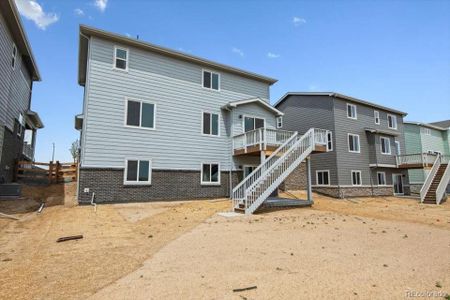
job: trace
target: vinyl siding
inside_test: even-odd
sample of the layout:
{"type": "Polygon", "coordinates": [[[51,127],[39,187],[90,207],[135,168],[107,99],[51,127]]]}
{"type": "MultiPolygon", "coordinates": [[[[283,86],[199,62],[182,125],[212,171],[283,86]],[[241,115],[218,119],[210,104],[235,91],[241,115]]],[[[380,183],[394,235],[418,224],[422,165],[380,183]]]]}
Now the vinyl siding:
{"type": "Polygon", "coordinates": [[[391,155],[382,155],[380,147],[380,134],[366,133],[365,128],[373,128],[381,130],[388,130],[397,132],[400,135],[395,137],[400,143],[400,148],[404,150],[403,125],[402,115],[397,115],[397,130],[388,129],[387,116],[388,112],[365,105],[352,103],[356,105],[357,109],[357,120],[347,118],[347,101],[338,98],[334,98],[334,111],[335,129],[339,185],[351,185],[351,170],[360,170],[362,178],[362,185],[372,185],[371,174],[371,170],[369,164],[374,163],[395,165],[395,149],[394,137],[389,136],[391,143],[391,155]],[[348,151],[348,133],[357,134],[360,138],[360,153],[352,153],[348,151]],[[375,124],[374,114],[374,110],[379,111],[380,117],[380,125],[375,124]],[[376,158],[376,162],[372,161],[376,158]]]}
{"type": "Polygon", "coordinates": [[[444,139],[443,132],[438,130],[432,129],[430,127],[430,135],[425,134],[422,130],[423,127],[421,127],[420,133],[422,149],[423,152],[433,151],[437,151],[443,154],[445,154],[446,150],[444,144],[444,139]]]}
{"type": "Polygon", "coordinates": [[[29,107],[29,102],[31,81],[27,71],[23,65],[21,54],[18,49],[16,57],[15,69],[12,68],[11,63],[13,44],[13,40],[11,35],[2,15],[0,14],[0,82],[0,124],[3,124],[12,131],[14,130],[15,119],[18,119],[20,113],[24,113],[29,107]]]}
{"type": "MultiPolygon", "coordinates": [[[[336,137],[334,124],[333,107],[333,103],[331,98],[324,96],[305,96],[291,95],[280,104],[277,108],[285,114],[283,118],[283,129],[294,131],[298,131],[301,135],[312,127],[330,130],[333,132],[333,147],[336,142],[336,137]]],[[[330,170],[330,185],[338,185],[337,176],[336,151],[334,150],[326,153],[314,154],[311,157],[311,166],[312,184],[316,185],[316,170],[330,170]]]]}
{"type": "MultiPolygon", "coordinates": [[[[260,82],[221,72],[221,91],[214,91],[202,88],[202,67],[197,65],[169,58],[156,54],[129,47],[129,72],[118,71],[112,69],[114,44],[108,41],[91,37],[84,110],[85,118],[83,130],[82,167],[112,167],[123,168],[125,157],[134,157],[151,158],[153,169],[180,169],[199,170],[201,162],[220,162],[222,171],[230,169],[231,138],[229,130],[230,112],[220,108],[228,102],[254,97],[269,98],[269,86],[260,82]],[[125,127],[125,97],[151,102],[156,105],[156,123],[155,130],[125,127]],[[202,111],[220,114],[220,137],[202,135],[202,111]]],[[[260,106],[250,105],[246,108],[242,107],[243,111],[247,110],[252,113],[265,115],[267,111],[260,106]]],[[[271,124],[275,124],[275,116],[272,115],[271,124]]]]}

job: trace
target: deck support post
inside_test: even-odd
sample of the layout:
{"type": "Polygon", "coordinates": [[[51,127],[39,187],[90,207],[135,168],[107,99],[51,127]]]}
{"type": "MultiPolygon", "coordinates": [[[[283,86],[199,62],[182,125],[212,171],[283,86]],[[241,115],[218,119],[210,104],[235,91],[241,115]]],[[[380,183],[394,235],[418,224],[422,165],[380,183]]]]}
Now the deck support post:
{"type": "Polygon", "coordinates": [[[310,157],[307,157],[306,159],[306,163],[307,169],[306,167],[307,189],[307,200],[313,202],[312,193],[312,189],[311,172],[311,168],[310,157]]]}
{"type": "Polygon", "coordinates": [[[261,152],[260,150],[260,164],[263,164],[266,159],[266,151],[262,150],[261,152]]]}

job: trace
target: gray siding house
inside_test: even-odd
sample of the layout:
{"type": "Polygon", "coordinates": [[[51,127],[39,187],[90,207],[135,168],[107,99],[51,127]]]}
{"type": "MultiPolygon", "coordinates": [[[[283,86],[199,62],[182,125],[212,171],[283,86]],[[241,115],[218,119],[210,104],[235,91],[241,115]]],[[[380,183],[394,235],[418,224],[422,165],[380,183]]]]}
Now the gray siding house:
{"type": "MultiPolygon", "coordinates": [[[[397,167],[396,160],[396,155],[404,152],[405,144],[403,129],[403,118],[406,113],[385,107],[362,100],[336,93],[292,93],[285,94],[274,106],[284,113],[283,124],[283,129],[297,131],[301,134],[311,127],[321,128],[329,130],[328,137],[328,151],[324,153],[317,153],[311,157],[312,178],[313,190],[325,194],[340,198],[358,196],[405,194],[409,193],[407,171],[397,167]]],[[[290,179],[290,189],[295,188],[290,179]]],[[[298,178],[293,173],[291,177],[298,178]]]]}
{"type": "Polygon", "coordinates": [[[37,113],[30,110],[31,106],[31,92],[34,81],[40,81],[40,75],[17,10],[13,0],[0,1],[0,183],[7,183],[13,180],[15,161],[23,159],[28,160],[34,160],[36,130],[44,127],[37,113]]]}
{"type": "Polygon", "coordinates": [[[277,80],[134,39],[86,26],[80,26],[79,45],[79,64],[78,83],[85,88],[82,114],[75,116],[75,126],[81,133],[81,143],[79,185],[79,201],[86,204],[94,197],[96,202],[144,201],[162,199],[188,199],[222,197],[229,196],[233,186],[254,169],[270,153],[257,149],[239,152],[246,145],[250,144],[251,134],[282,132],[276,128],[283,113],[269,105],[269,88],[277,80]]]}

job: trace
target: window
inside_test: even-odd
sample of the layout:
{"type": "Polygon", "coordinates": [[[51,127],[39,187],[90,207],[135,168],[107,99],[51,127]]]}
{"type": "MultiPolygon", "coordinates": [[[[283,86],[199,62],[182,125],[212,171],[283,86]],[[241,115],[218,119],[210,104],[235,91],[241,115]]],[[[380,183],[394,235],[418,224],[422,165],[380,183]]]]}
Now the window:
{"type": "Polygon", "coordinates": [[[139,185],[147,184],[151,184],[151,160],[128,159],[130,160],[126,160],[125,176],[124,180],[124,184],[139,185]]]}
{"type": "Polygon", "coordinates": [[[17,54],[17,48],[15,44],[13,44],[12,54],[12,58],[11,65],[13,69],[15,69],[17,54]]]}
{"type": "Polygon", "coordinates": [[[127,72],[128,68],[128,49],[116,47],[114,49],[114,67],[115,69],[126,70],[127,72]]]}
{"type": "Polygon", "coordinates": [[[258,166],[245,165],[243,169],[244,177],[245,178],[253,172],[257,167],[258,166]]]}
{"type": "Polygon", "coordinates": [[[332,133],[333,132],[329,131],[327,133],[327,151],[331,151],[333,150],[333,146],[332,133]]]}
{"type": "Polygon", "coordinates": [[[357,109],[356,105],[351,104],[347,103],[347,117],[353,119],[357,119],[357,109]]]}
{"type": "Polygon", "coordinates": [[[351,171],[352,181],[352,185],[357,186],[358,186],[362,185],[361,176],[361,171],[351,171]]]}
{"type": "Polygon", "coordinates": [[[431,130],[428,128],[422,128],[422,130],[423,134],[427,135],[431,135],[431,130]]]}
{"type": "Polygon", "coordinates": [[[384,186],[385,184],[386,186],[386,176],[385,172],[377,172],[377,179],[378,185],[384,186]]]}
{"type": "Polygon", "coordinates": [[[205,71],[204,69],[203,74],[203,87],[209,89],[216,90],[220,90],[220,75],[217,73],[216,73],[209,71],[205,71]]]}
{"type": "Polygon", "coordinates": [[[359,135],[352,134],[348,134],[348,142],[349,152],[360,153],[360,140],[359,135]]]}
{"type": "Polygon", "coordinates": [[[380,125],[380,118],[379,111],[374,111],[374,114],[375,124],[380,125]]]}
{"type": "Polygon", "coordinates": [[[284,117],[280,116],[276,118],[276,126],[278,129],[283,127],[283,118],[284,117]]]}
{"type": "Polygon", "coordinates": [[[219,136],[219,115],[213,113],[203,112],[202,119],[203,126],[202,133],[205,135],[219,136]]]}
{"type": "Polygon", "coordinates": [[[399,141],[395,141],[396,153],[396,155],[401,155],[400,141],[399,143],[399,141]]]}
{"type": "Polygon", "coordinates": [[[390,155],[391,153],[390,143],[390,139],[385,137],[380,137],[381,153],[383,154],[390,155]]]}
{"type": "Polygon", "coordinates": [[[388,122],[388,127],[392,129],[397,129],[397,119],[395,115],[388,114],[387,116],[388,122]]]}
{"type": "Polygon", "coordinates": [[[126,125],[129,126],[145,128],[150,129],[155,129],[155,104],[150,103],[137,100],[127,100],[126,121],[126,125]]]}
{"type": "Polygon", "coordinates": [[[329,175],[329,171],[327,170],[320,170],[316,171],[316,184],[319,185],[330,185],[329,175]]]}
{"type": "Polygon", "coordinates": [[[204,185],[210,184],[220,185],[220,167],[218,163],[202,163],[201,170],[201,184],[206,184],[204,185]]]}
{"type": "Polygon", "coordinates": [[[245,116],[244,119],[244,132],[246,132],[260,128],[263,128],[265,124],[265,120],[260,118],[253,117],[249,117],[245,116]]]}

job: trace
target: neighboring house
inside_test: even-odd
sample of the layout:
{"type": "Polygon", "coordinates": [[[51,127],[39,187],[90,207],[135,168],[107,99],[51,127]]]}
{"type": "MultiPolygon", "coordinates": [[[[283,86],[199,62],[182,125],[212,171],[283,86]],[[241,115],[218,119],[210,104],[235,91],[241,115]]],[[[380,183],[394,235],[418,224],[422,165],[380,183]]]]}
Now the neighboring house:
{"type": "Polygon", "coordinates": [[[13,0],[2,0],[0,4],[0,184],[13,181],[15,161],[20,159],[33,160],[35,144],[36,130],[44,127],[37,113],[30,110],[31,106],[31,94],[33,81],[41,81],[38,69],[23,27],[21,23],[19,14],[13,0]]]}
{"type": "Polygon", "coordinates": [[[134,39],[90,27],[80,26],[79,43],[79,65],[78,82],[84,89],[83,113],[75,117],[75,126],[81,133],[81,150],[79,180],[79,202],[88,203],[94,197],[96,202],[143,201],[161,199],[187,199],[225,197],[230,196],[231,190],[242,178],[252,172],[273,150],[268,146],[262,149],[258,143],[249,141],[250,135],[265,134],[278,145],[283,141],[280,125],[282,113],[269,104],[269,90],[275,79],[245,71],[134,39]]]}
{"type": "MultiPolygon", "coordinates": [[[[449,139],[450,131],[449,127],[450,125],[450,121],[437,122],[428,124],[426,123],[413,122],[405,121],[404,127],[406,146],[406,154],[413,154],[422,153],[426,154],[431,153],[438,153],[445,156],[450,156],[450,143],[449,139]]],[[[409,171],[410,184],[412,193],[419,193],[431,169],[414,169],[409,171]]]]}
{"type": "MultiPolygon", "coordinates": [[[[338,198],[357,196],[408,194],[409,190],[407,170],[397,168],[396,155],[405,152],[405,144],[403,130],[403,118],[406,113],[362,100],[336,93],[319,93],[294,92],[285,94],[274,106],[284,113],[283,122],[283,129],[297,131],[301,134],[307,131],[311,127],[320,128],[329,130],[328,137],[328,152],[313,155],[311,161],[313,190],[338,198]]],[[[291,177],[295,177],[295,172],[291,177]]]]}

